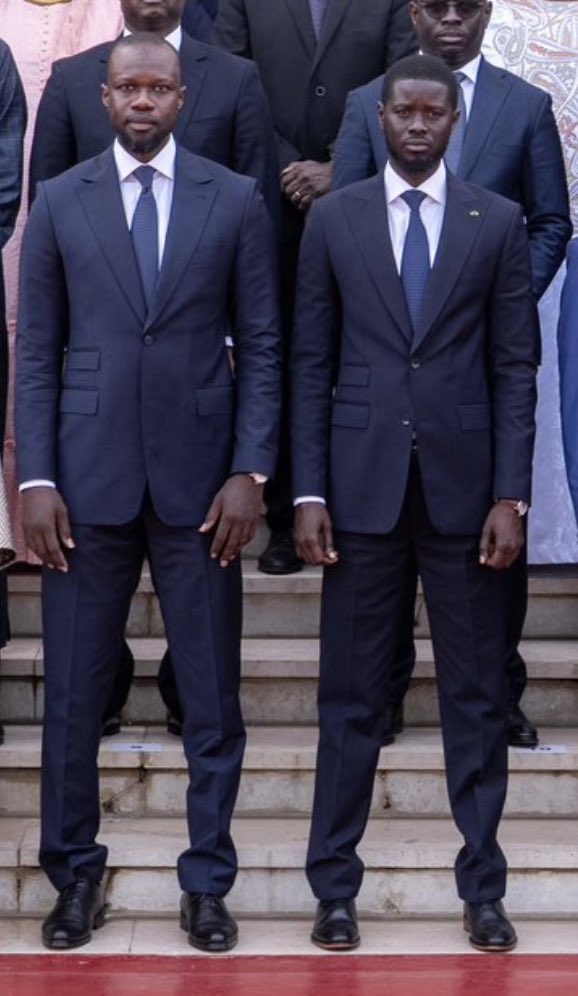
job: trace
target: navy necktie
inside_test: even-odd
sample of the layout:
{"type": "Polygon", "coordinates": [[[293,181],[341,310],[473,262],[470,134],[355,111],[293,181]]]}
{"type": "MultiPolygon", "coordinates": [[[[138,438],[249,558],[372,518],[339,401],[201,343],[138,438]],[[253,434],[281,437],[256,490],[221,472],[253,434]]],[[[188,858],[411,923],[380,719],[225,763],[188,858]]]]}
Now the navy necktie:
{"type": "Polygon", "coordinates": [[[445,156],[445,161],[446,165],[451,172],[456,173],[461,156],[467,121],[465,101],[461,82],[466,79],[466,75],[459,71],[454,73],[458,86],[458,103],[459,117],[452,131],[445,156]]]}
{"type": "Polygon", "coordinates": [[[156,202],[152,189],[152,184],[155,171],[152,166],[143,165],[134,170],[133,174],[139,181],[142,187],[133,218],[131,233],[147,307],[150,306],[157,282],[159,265],[158,242],[158,218],[156,202]]]}
{"type": "Polygon", "coordinates": [[[309,0],[309,3],[314,30],[316,38],[319,39],[320,34],[323,21],[329,0],[309,0]]]}
{"type": "Polygon", "coordinates": [[[414,331],[416,328],[422,299],[430,269],[429,248],[426,230],[420,215],[420,205],[426,196],[422,191],[414,190],[408,190],[401,195],[410,208],[411,213],[403,250],[401,264],[401,278],[414,331]]]}

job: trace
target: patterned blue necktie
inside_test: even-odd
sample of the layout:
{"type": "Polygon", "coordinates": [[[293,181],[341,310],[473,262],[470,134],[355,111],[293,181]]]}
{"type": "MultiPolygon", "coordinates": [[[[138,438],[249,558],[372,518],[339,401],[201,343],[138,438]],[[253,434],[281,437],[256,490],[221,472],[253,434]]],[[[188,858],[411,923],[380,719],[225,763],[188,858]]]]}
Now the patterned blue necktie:
{"type": "Polygon", "coordinates": [[[158,277],[159,262],[158,245],[158,218],[156,202],[152,189],[152,184],[155,171],[152,166],[143,165],[134,170],[133,175],[141,182],[142,187],[133,218],[131,232],[134,247],[141,278],[146,304],[150,308],[158,277]]]}
{"type": "Polygon", "coordinates": [[[314,30],[316,38],[319,39],[324,16],[328,5],[329,0],[309,0],[309,3],[314,30]]]}
{"type": "Polygon", "coordinates": [[[453,173],[457,173],[459,161],[461,156],[467,122],[466,108],[463,90],[461,84],[466,78],[465,74],[459,71],[454,73],[458,86],[458,103],[459,117],[452,131],[445,156],[445,162],[448,169],[453,173]]]}
{"type": "Polygon", "coordinates": [[[414,190],[408,190],[401,195],[410,208],[411,213],[403,250],[401,264],[401,278],[414,331],[416,328],[423,295],[430,270],[429,248],[426,230],[420,215],[420,205],[426,196],[422,191],[414,190]]]}

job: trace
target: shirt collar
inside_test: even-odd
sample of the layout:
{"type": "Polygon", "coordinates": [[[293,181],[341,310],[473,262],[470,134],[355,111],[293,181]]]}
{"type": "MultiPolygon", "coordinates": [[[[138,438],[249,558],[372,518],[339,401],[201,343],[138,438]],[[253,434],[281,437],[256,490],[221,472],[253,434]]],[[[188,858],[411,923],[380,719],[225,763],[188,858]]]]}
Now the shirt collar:
{"type": "MultiPolygon", "coordinates": [[[[169,35],[165,36],[165,40],[170,43],[177,52],[180,51],[182,40],[182,28],[179,24],[169,35]]],[[[125,26],[123,33],[124,37],[132,34],[132,32],[125,26]]]]}
{"type": "Polygon", "coordinates": [[[415,189],[420,190],[439,204],[444,206],[446,202],[446,191],[447,181],[445,163],[441,161],[436,172],[417,188],[413,187],[396,172],[388,160],[384,172],[384,178],[387,204],[391,203],[402,195],[405,191],[415,189]]]}
{"type": "Polygon", "coordinates": [[[482,57],[480,52],[478,55],[459,69],[459,72],[463,73],[470,82],[475,86],[482,57]]]}
{"type": "MultiPolygon", "coordinates": [[[[175,171],[176,144],[172,134],[167,143],[147,165],[151,166],[166,178],[173,180],[175,171]]],[[[113,145],[113,153],[119,177],[121,183],[134,173],[135,169],[143,164],[123,148],[117,137],[113,145]]]]}

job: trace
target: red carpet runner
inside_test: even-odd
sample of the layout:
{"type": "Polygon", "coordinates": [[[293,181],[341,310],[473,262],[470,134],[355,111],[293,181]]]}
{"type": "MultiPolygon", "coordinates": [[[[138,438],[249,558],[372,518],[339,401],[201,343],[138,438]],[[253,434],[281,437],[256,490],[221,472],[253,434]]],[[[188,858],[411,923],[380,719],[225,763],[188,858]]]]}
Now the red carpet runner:
{"type": "Polygon", "coordinates": [[[277,958],[215,958],[110,957],[48,956],[22,957],[0,956],[0,996],[578,996],[578,956],[483,956],[366,957],[344,956],[277,958]]]}

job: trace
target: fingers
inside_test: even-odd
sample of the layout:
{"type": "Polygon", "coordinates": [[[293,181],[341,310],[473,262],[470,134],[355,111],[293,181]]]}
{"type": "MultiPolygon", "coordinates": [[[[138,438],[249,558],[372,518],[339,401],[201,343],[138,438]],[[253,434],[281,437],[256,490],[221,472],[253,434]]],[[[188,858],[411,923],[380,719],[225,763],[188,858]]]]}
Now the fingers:
{"type": "Polygon", "coordinates": [[[208,511],[202,524],[199,528],[199,532],[203,533],[207,533],[213,529],[218,522],[221,511],[222,501],[220,491],[215,497],[208,511]]]}

